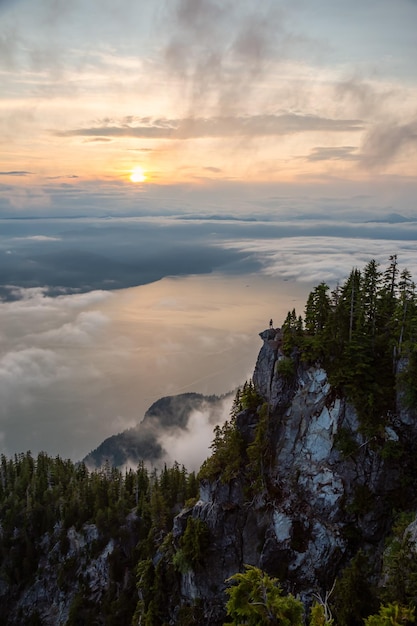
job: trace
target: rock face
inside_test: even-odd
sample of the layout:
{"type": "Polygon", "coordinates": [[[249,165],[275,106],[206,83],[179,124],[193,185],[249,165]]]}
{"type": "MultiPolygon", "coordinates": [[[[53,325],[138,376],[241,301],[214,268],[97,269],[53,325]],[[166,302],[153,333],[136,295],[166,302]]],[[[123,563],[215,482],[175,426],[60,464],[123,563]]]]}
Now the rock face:
{"type": "MultiPolygon", "coordinates": [[[[291,593],[298,593],[308,604],[313,592],[330,590],[339,568],[347,562],[359,545],[376,551],[381,546],[390,521],[390,503],[396,496],[400,472],[394,461],[380,452],[385,441],[396,442],[406,434],[409,440],[416,437],[407,412],[400,407],[395,420],[382,430],[378,443],[373,436],[369,441],[359,430],[358,418],[353,407],[330,386],[326,371],[319,366],[310,367],[294,361],[295,375],[287,378],[279,374],[277,364],[283,357],[274,330],[270,329],[260,334],[263,341],[253,376],[254,385],[269,408],[268,434],[270,451],[269,463],[264,472],[263,487],[249,501],[245,493],[244,479],[239,477],[224,485],[220,479],[210,483],[205,481],[201,484],[200,499],[194,507],[176,518],[173,537],[178,539],[183,532],[189,515],[205,521],[210,533],[210,545],[203,565],[183,574],[181,592],[185,603],[202,602],[208,624],[222,624],[226,579],[248,564],[254,565],[279,578],[291,593]]],[[[255,412],[246,411],[238,416],[237,423],[244,437],[255,430],[259,418],[255,412]]]]}

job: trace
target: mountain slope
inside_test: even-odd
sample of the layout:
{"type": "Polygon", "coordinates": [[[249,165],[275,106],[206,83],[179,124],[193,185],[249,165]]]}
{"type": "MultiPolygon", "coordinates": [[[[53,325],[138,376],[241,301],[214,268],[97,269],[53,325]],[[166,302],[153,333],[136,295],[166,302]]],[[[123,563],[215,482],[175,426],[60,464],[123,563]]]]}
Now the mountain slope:
{"type": "MultiPolygon", "coordinates": [[[[191,415],[195,412],[204,414],[204,419],[213,426],[223,419],[224,403],[230,399],[232,393],[220,397],[215,395],[207,396],[196,393],[186,393],[173,396],[164,397],[158,400],[147,410],[143,419],[138,425],[106,439],[82,460],[90,469],[99,468],[107,463],[112,466],[120,468],[125,466],[136,467],[140,461],[145,461],[157,466],[161,465],[168,455],[163,442],[164,436],[171,435],[179,437],[186,436],[188,426],[191,415]]],[[[202,414],[199,419],[203,420],[202,414]]]]}

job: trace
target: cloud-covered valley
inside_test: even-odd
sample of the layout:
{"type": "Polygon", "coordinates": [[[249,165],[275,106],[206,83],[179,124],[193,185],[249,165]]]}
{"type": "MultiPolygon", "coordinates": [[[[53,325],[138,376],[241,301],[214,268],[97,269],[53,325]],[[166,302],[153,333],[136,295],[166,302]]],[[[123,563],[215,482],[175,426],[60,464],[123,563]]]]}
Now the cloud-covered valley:
{"type": "MultiPolygon", "coordinates": [[[[48,296],[43,289],[20,289],[14,291],[14,298],[0,303],[0,389],[2,400],[0,411],[1,450],[8,454],[29,450],[35,453],[41,450],[79,460],[108,437],[132,427],[142,420],[147,408],[158,398],[188,391],[223,394],[235,388],[251,376],[259,344],[258,332],[263,329],[273,311],[282,316],[289,300],[303,299],[304,289],[282,284],[280,290],[271,290],[271,281],[253,276],[227,277],[220,275],[168,278],[141,287],[112,291],[95,291],[79,294],[48,296]]],[[[180,439],[175,445],[171,442],[167,453],[170,459],[174,450],[187,451],[186,433],[182,432],[180,439]]],[[[211,427],[203,421],[204,438],[199,449],[207,448],[211,437],[211,427]]],[[[196,428],[189,426],[190,441],[196,436],[196,428]]],[[[170,432],[166,436],[175,438],[177,434],[170,432]]]]}
{"type": "MultiPolygon", "coordinates": [[[[355,221],[303,218],[274,220],[179,216],[154,219],[129,218],[110,220],[20,220],[7,222],[0,239],[4,273],[0,311],[0,417],[1,449],[6,452],[44,450],[79,460],[106,438],[138,424],[148,407],[161,396],[192,392],[223,394],[237,387],[252,375],[260,342],[258,335],[272,319],[280,326],[288,310],[295,308],[302,315],[309,290],[324,279],[332,288],[356,266],[361,267],[373,257],[384,267],[390,255],[397,253],[400,265],[417,274],[416,220],[396,214],[386,215],[379,220],[371,213],[355,221]],[[6,266],[11,257],[14,265],[6,266]]],[[[210,442],[212,423],[194,414],[187,432],[164,432],[159,436],[168,458],[198,449],[192,460],[193,464],[210,442]]]]}

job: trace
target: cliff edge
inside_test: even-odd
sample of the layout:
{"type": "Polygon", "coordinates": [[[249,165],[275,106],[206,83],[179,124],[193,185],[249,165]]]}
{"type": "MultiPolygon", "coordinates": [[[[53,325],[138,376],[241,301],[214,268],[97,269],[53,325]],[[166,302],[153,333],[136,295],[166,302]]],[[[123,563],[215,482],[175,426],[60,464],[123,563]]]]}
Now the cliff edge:
{"type": "Polygon", "coordinates": [[[413,486],[404,487],[404,474],[407,455],[397,455],[398,450],[412,450],[417,440],[416,418],[398,402],[398,410],[386,419],[376,435],[369,436],[361,427],[357,412],[343,394],[331,386],[326,370],[318,364],[312,366],[301,362],[295,351],[290,359],[282,354],[280,333],[271,328],[260,333],[262,343],[253,375],[253,384],[258,397],[257,408],[246,408],[236,414],[235,427],[240,440],[241,460],[240,471],[227,480],[224,475],[202,477],[199,502],[176,518],[174,525],[174,542],[179,546],[190,516],[205,523],[210,537],[203,560],[181,575],[181,600],[188,605],[198,603],[204,607],[204,623],[223,624],[226,580],[247,564],[254,565],[279,578],[286,590],[299,595],[308,606],[314,593],[324,594],[331,588],[338,573],[360,549],[370,553],[377,572],[385,538],[392,522],[392,512],[406,498],[414,498],[413,486]],[[254,467],[252,451],[256,448],[258,456],[254,467]],[[285,368],[279,365],[285,359],[285,368]]]}

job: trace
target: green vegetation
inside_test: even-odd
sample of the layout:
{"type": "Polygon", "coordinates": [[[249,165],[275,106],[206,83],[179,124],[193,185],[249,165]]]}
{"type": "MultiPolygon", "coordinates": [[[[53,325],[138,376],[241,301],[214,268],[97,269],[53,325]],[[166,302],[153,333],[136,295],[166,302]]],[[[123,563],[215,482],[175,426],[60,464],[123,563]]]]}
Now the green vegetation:
{"type": "Polygon", "coordinates": [[[235,478],[236,478],[241,470],[246,457],[245,452],[246,446],[242,436],[237,426],[237,415],[243,410],[249,410],[255,412],[263,404],[263,400],[256,391],[252,381],[244,383],[243,388],[237,390],[231,412],[230,420],[226,421],[222,426],[216,426],[214,430],[214,439],[211,445],[212,453],[210,457],[204,461],[200,469],[198,476],[199,480],[207,479],[211,481],[219,477],[224,484],[235,478]]]}
{"type": "MultiPolygon", "coordinates": [[[[295,349],[303,360],[312,363],[320,362],[328,372],[330,382],[335,389],[341,390],[354,405],[360,418],[362,431],[368,436],[378,435],[381,424],[394,409],[396,388],[399,384],[409,407],[417,407],[417,394],[415,382],[417,375],[417,296],[414,283],[407,268],[400,272],[396,255],[392,255],[385,271],[381,271],[376,261],[372,259],[362,271],[353,269],[346,281],[329,294],[329,287],[323,282],[308,295],[304,319],[296,316],[295,310],[289,313],[283,325],[283,350],[289,358],[295,349]],[[408,365],[397,378],[397,365],[403,356],[407,359],[408,365]]],[[[287,375],[288,365],[284,362],[282,375],[287,375]]]]}
{"type": "Polygon", "coordinates": [[[310,620],[309,622],[310,626],[333,626],[334,622],[333,618],[330,615],[327,607],[320,603],[314,602],[310,610],[310,620]]]}
{"type": "Polygon", "coordinates": [[[283,357],[277,361],[276,366],[276,373],[281,376],[285,378],[290,379],[294,377],[295,373],[295,363],[293,359],[289,357],[283,357]]]}
{"type": "Polygon", "coordinates": [[[401,606],[398,602],[381,607],[379,612],[377,615],[369,616],[364,622],[365,626],[406,626],[415,622],[415,611],[414,607],[401,606]]]}
{"type": "Polygon", "coordinates": [[[206,479],[212,480],[218,477],[225,483],[237,477],[242,463],[242,459],[244,452],[244,444],[243,439],[236,425],[236,417],[232,416],[230,420],[226,421],[222,426],[216,426],[214,430],[214,439],[211,445],[212,453],[210,457],[204,461],[200,469],[198,476],[200,480],[206,479]]]}
{"type": "Polygon", "coordinates": [[[331,602],[332,612],[337,626],[359,626],[363,624],[363,619],[378,609],[378,601],[376,595],[376,591],[371,583],[371,569],[368,557],[362,550],[359,550],[348,566],[342,571],[336,582],[331,602]]]}
{"type": "Polygon", "coordinates": [[[190,569],[202,564],[205,552],[209,544],[209,534],[207,526],[203,520],[188,517],[187,524],[184,534],[181,536],[179,548],[174,557],[173,562],[175,567],[180,571],[184,573],[190,569]]]}
{"type": "Polygon", "coordinates": [[[253,382],[249,381],[245,383],[242,389],[238,389],[232,406],[230,419],[221,426],[216,426],[214,430],[215,437],[211,445],[212,453],[210,457],[204,461],[198,474],[200,480],[206,479],[212,481],[220,478],[221,483],[226,483],[239,476],[244,477],[245,491],[246,496],[251,499],[265,488],[266,468],[270,454],[268,431],[270,423],[269,404],[265,403],[254,387],[253,382]],[[245,441],[237,423],[237,417],[240,412],[246,410],[257,416],[252,441],[245,441]]]}
{"type": "Polygon", "coordinates": [[[417,605],[417,555],[414,547],[409,535],[406,530],[411,521],[415,518],[414,514],[406,513],[401,513],[398,517],[393,527],[392,534],[388,540],[383,563],[384,584],[381,591],[381,597],[384,602],[392,602],[396,601],[404,605],[417,605]]]}
{"type": "Polygon", "coordinates": [[[302,603],[290,594],[284,596],[278,580],[269,576],[258,568],[246,564],[244,573],[238,573],[232,576],[227,582],[234,584],[225,591],[229,597],[226,606],[227,614],[230,619],[227,623],[237,626],[243,625],[254,626],[268,625],[297,626],[302,626],[304,609],[302,603]]]}
{"type": "MultiPolygon", "coordinates": [[[[94,624],[101,614],[106,624],[129,624],[135,611],[137,600],[135,571],[138,563],[151,559],[168,535],[174,516],[188,499],[196,496],[198,491],[196,477],[177,464],[160,472],[149,472],[143,464],[124,473],[107,465],[101,470],[89,472],[85,465],[40,453],[35,459],[29,452],[8,459],[4,454],[0,458],[0,580],[10,586],[9,598],[31,585],[37,576],[40,559],[49,559],[58,590],[74,594],[68,624],[94,624]],[[103,551],[107,551],[108,580],[99,593],[91,588],[88,568],[102,557],[103,551]],[[77,534],[77,539],[70,538],[69,529],[77,534]],[[85,543],[85,549],[79,548],[85,543]]],[[[2,618],[7,624],[8,606],[4,596],[2,602],[2,618]]],[[[36,616],[24,613],[21,623],[36,623],[36,616]]]]}

